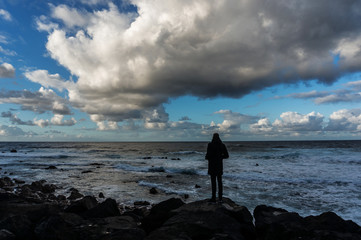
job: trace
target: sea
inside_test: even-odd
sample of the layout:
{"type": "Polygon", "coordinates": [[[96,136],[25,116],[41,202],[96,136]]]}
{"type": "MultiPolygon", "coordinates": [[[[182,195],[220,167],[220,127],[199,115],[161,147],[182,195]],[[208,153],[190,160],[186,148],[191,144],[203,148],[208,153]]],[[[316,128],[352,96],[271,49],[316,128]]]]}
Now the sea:
{"type": "MultiPolygon", "coordinates": [[[[209,198],[211,194],[210,178],[207,174],[207,161],[205,157],[207,142],[43,142],[0,142],[0,176],[8,176],[30,182],[45,179],[47,182],[58,186],[57,194],[69,196],[71,188],[75,188],[85,195],[98,196],[101,191],[107,198],[113,198],[122,206],[131,205],[136,201],[145,201],[156,203],[176,196],[186,202],[209,198]],[[157,194],[149,193],[152,188],[156,188],[157,194]],[[57,169],[48,169],[54,165],[57,169]],[[13,148],[18,152],[10,152],[13,148]]],[[[269,142],[226,142],[230,157],[224,160],[224,195],[240,205],[245,206],[252,212],[257,205],[268,205],[299,213],[302,216],[317,215],[331,210],[346,220],[352,220],[361,226],[361,141],[271,141],[269,142]]]]}

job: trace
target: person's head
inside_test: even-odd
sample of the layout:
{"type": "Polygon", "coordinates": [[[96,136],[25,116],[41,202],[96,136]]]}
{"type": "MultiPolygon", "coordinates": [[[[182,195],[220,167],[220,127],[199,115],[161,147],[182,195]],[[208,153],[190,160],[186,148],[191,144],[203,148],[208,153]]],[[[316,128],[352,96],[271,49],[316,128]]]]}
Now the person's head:
{"type": "Polygon", "coordinates": [[[218,133],[214,133],[213,135],[212,142],[221,142],[221,140],[218,133]]]}

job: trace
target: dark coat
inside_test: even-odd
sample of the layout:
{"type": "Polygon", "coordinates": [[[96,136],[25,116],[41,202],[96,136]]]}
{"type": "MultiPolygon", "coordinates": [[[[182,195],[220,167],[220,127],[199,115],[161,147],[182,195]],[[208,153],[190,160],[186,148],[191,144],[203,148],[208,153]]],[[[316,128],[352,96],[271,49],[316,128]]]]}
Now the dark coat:
{"type": "Polygon", "coordinates": [[[204,158],[208,160],[208,174],[211,175],[222,175],[223,173],[223,159],[225,159],[229,158],[229,155],[226,146],[220,141],[214,141],[216,142],[212,142],[208,143],[207,152],[206,156],[204,158]]]}

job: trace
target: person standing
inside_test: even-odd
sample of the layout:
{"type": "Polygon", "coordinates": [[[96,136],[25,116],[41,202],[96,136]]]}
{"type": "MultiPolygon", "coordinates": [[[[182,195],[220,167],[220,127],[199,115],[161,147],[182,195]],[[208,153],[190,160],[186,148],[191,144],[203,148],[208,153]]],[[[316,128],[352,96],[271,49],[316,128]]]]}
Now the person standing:
{"type": "Polygon", "coordinates": [[[221,140],[218,133],[214,133],[213,136],[212,140],[209,144],[208,142],[206,157],[204,158],[208,160],[208,174],[210,175],[211,179],[212,192],[212,196],[210,200],[212,202],[216,202],[216,190],[217,186],[216,182],[218,182],[218,192],[219,202],[222,202],[223,192],[223,185],[222,181],[223,169],[223,159],[225,159],[229,158],[229,155],[227,149],[225,145],[221,140]]]}

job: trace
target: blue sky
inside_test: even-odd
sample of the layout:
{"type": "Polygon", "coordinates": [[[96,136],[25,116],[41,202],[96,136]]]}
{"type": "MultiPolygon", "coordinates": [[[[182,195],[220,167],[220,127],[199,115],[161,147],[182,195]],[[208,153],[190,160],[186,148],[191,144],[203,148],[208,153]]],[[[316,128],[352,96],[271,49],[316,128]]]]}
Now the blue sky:
{"type": "Polygon", "coordinates": [[[209,140],[213,132],[219,132],[224,140],[300,140],[361,139],[361,3],[357,1],[310,1],[283,1],[271,2],[264,0],[222,1],[201,0],[197,1],[95,0],[42,1],[0,0],[0,141],[198,141],[209,140]]]}

